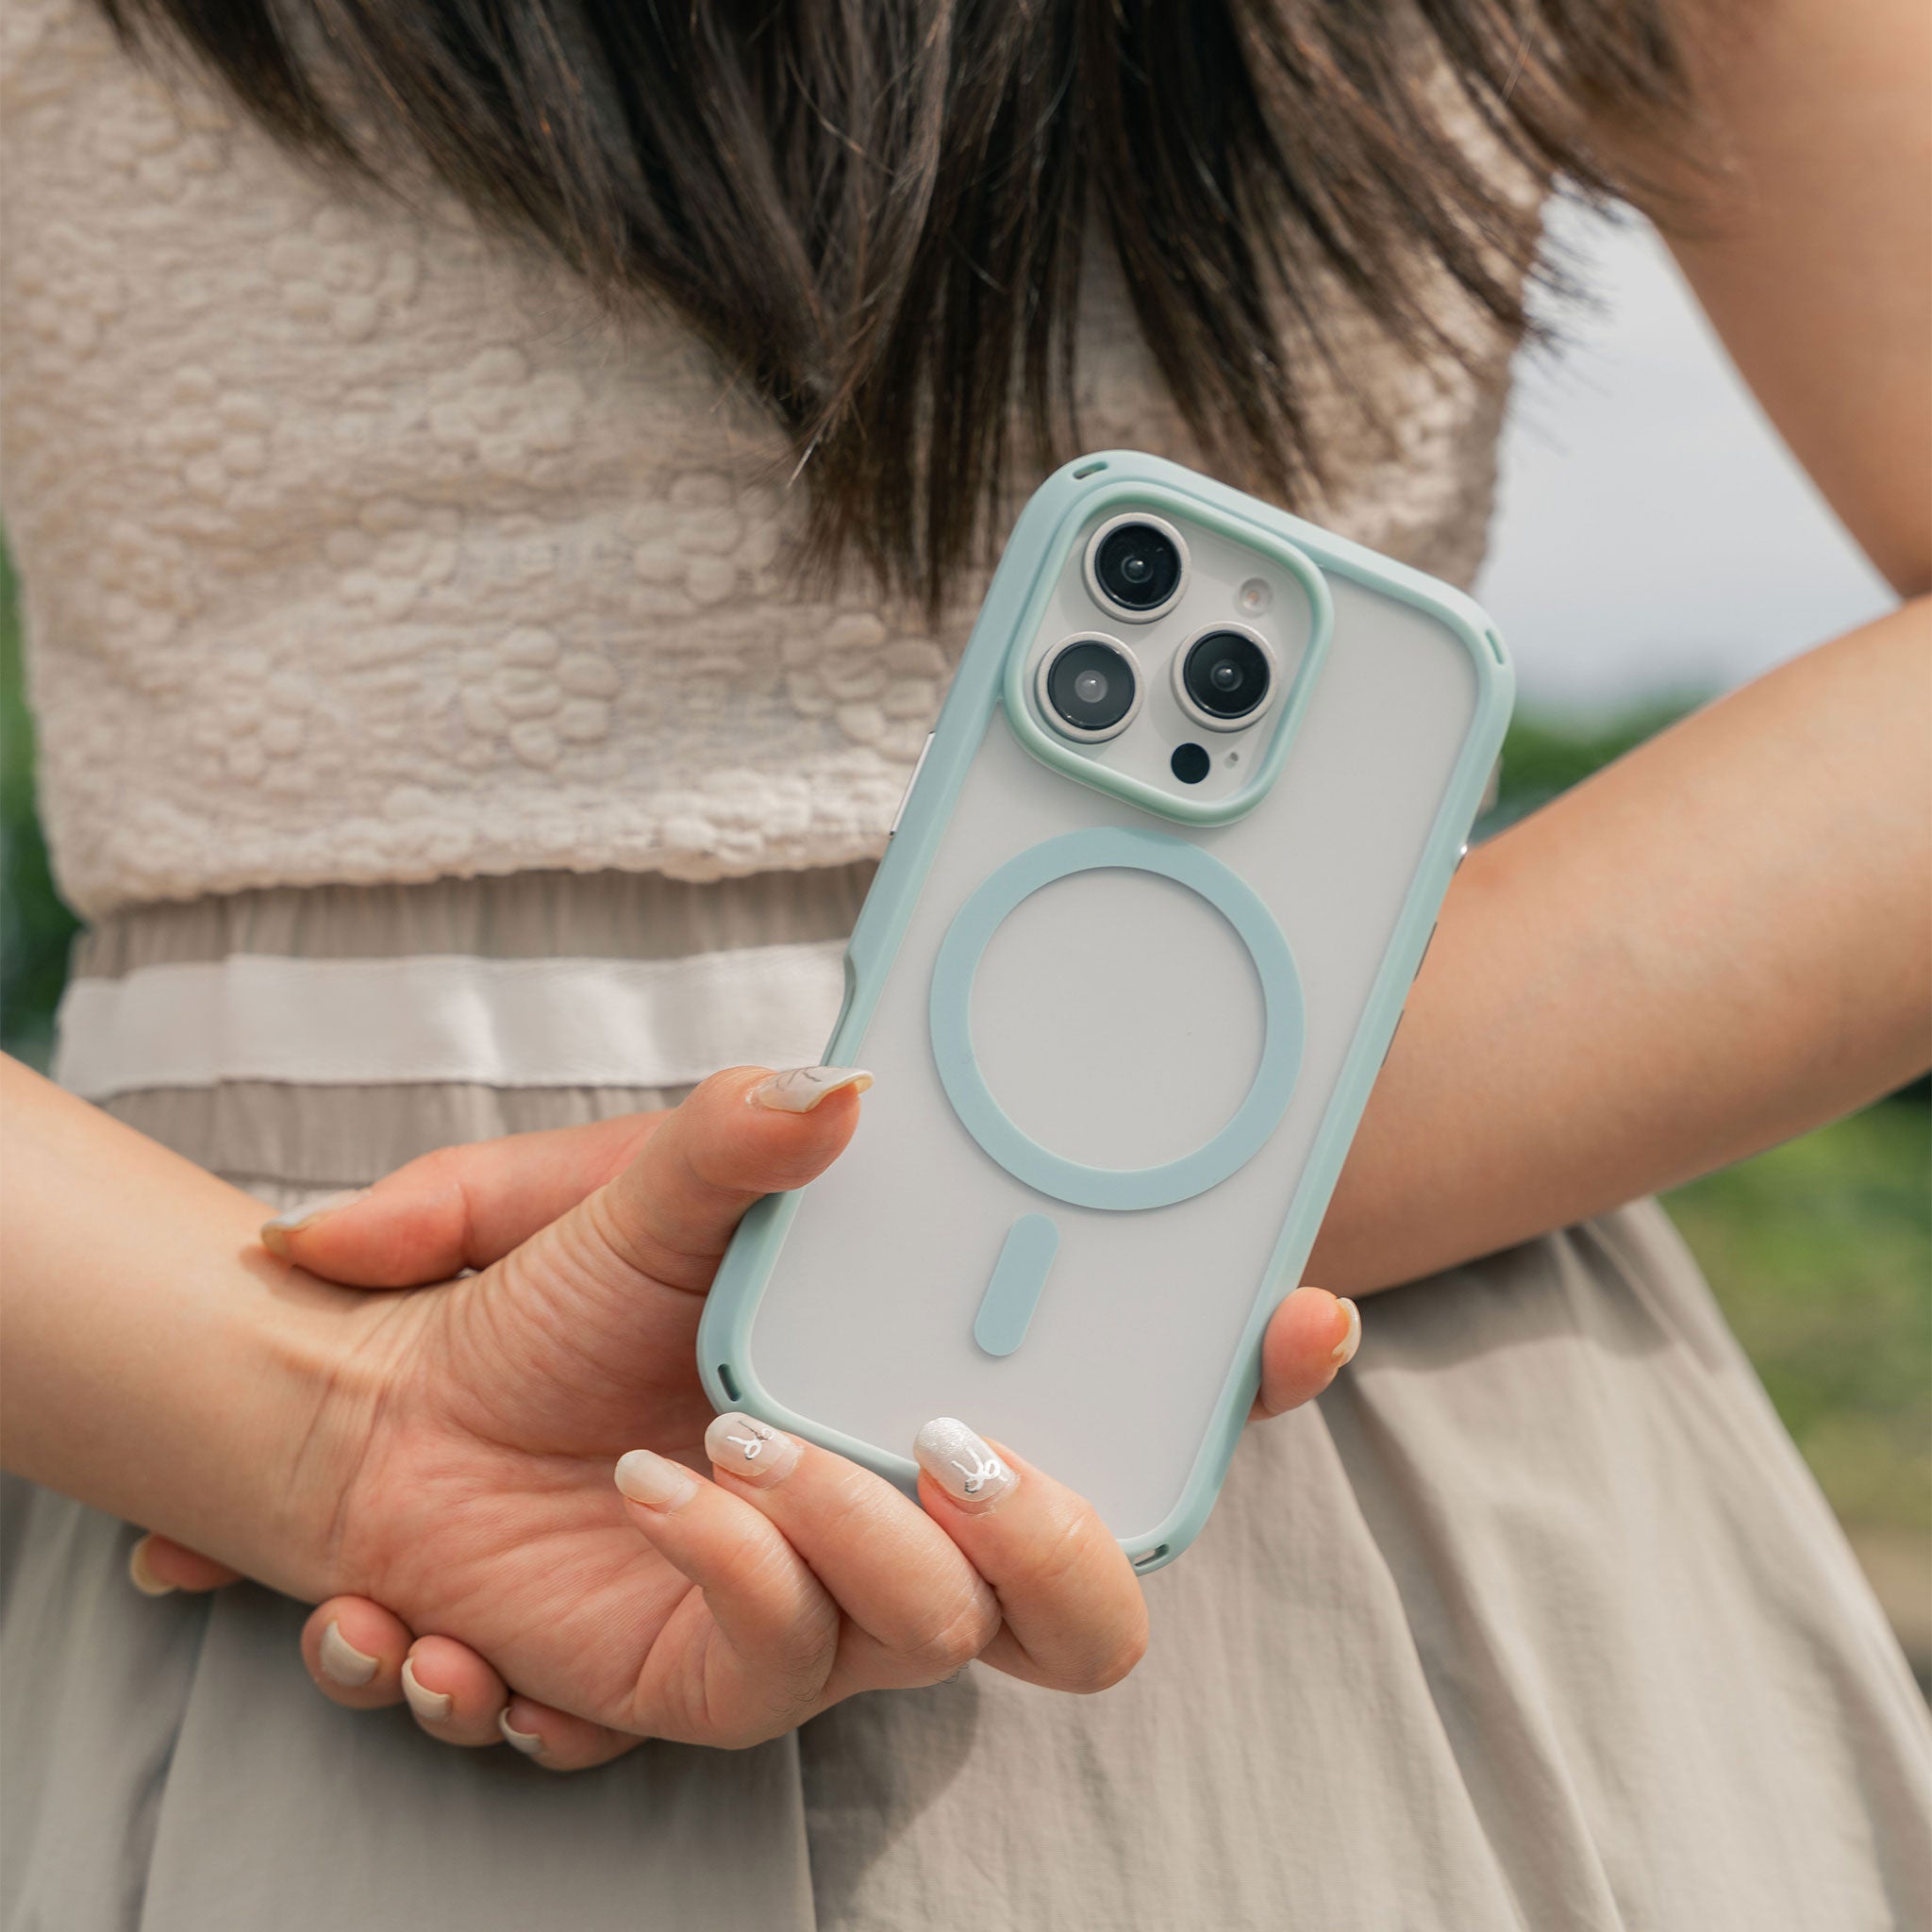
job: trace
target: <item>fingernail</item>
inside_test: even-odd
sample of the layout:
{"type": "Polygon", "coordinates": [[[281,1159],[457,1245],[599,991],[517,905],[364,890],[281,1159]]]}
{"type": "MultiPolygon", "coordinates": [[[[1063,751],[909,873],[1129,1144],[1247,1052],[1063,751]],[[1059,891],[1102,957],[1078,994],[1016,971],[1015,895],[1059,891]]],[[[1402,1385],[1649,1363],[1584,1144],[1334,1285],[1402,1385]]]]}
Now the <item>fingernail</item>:
{"type": "Polygon", "coordinates": [[[509,1707],[506,1706],[498,1717],[498,1727],[505,1740],[519,1752],[533,1758],[541,1757],[544,1748],[544,1740],[540,1735],[516,1729],[510,1723],[509,1707]]]}
{"type": "Polygon", "coordinates": [[[136,1541],[129,1552],[128,1572],[135,1588],[148,1597],[158,1597],[174,1592],[175,1586],[156,1575],[149,1567],[149,1539],[144,1536],[136,1541]]]}
{"type": "Polygon", "coordinates": [[[264,1224],[259,1231],[260,1241],[273,1253],[285,1257],[288,1252],[288,1237],[325,1216],[368,1197],[373,1190],[363,1188],[339,1191],[312,1204],[286,1211],[264,1224]]]}
{"type": "Polygon", "coordinates": [[[319,1664],[323,1674],[338,1685],[347,1688],[361,1688],[373,1678],[379,1667],[379,1658],[354,1648],[341,1634],[338,1624],[331,1621],[325,1629],[319,1648],[319,1664]]]}
{"type": "Polygon", "coordinates": [[[778,1073],[751,1089],[748,1098],[752,1104],[770,1109],[802,1114],[815,1109],[829,1094],[848,1088],[861,1094],[874,1084],[873,1075],[865,1070],[819,1066],[778,1073]]]}
{"type": "Polygon", "coordinates": [[[401,1684],[409,1707],[420,1720],[434,1723],[447,1721],[453,1709],[453,1694],[434,1692],[422,1686],[415,1676],[412,1659],[406,1659],[401,1670],[401,1684]]]}
{"type": "Polygon", "coordinates": [[[1018,1485],[1019,1477],[982,1439],[956,1418],[939,1418],[925,1424],[914,1441],[915,1456],[922,1469],[957,1503],[972,1513],[987,1513],[1018,1485]]]}
{"type": "Polygon", "coordinates": [[[731,1411],[716,1417],[706,1431],[705,1449],[715,1468],[761,1488],[768,1488],[786,1478],[797,1465],[803,1451],[795,1440],[741,1412],[731,1411]]]}
{"type": "Polygon", "coordinates": [[[673,1511],[691,1500],[698,1492],[698,1479],[680,1464],[645,1449],[630,1451],[620,1458],[613,1473],[616,1485],[625,1499],[660,1512],[673,1511]]]}
{"type": "Polygon", "coordinates": [[[1358,1307],[1351,1298],[1340,1297],[1337,1306],[1346,1312],[1347,1325],[1345,1334],[1333,1349],[1331,1358],[1337,1366],[1346,1365],[1354,1357],[1359,1346],[1361,1336],[1361,1320],[1358,1307]]]}

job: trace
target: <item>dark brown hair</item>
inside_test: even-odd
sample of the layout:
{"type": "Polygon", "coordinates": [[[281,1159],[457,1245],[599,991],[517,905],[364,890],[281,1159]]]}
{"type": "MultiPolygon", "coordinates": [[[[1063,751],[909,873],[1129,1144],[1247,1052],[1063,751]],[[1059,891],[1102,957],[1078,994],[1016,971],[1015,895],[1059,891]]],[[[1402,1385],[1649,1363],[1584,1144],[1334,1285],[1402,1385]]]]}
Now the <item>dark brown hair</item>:
{"type": "Polygon", "coordinates": [[[489,221],[554,248],[610,305],[667,303],[767,405],[796,450],[821,558],[859,551],[887,579],[932,600],[989,530],[1020,443],[1041,464],[1072,453],[1075,300],[1083,244],[1112,249],[1155,361],[1209,463],[1248,485],[1285,495],[1321,476],[1298,364],[1327,350],[1335,286],[1411,350],[1443,349],[1442,274],[1503,329],[1524,327],[1521,277],[1536,230],[1510,165],[1603,194],[1624,186],[1592,128],[1669,129],[1687,107],[1687,74],[1657,0],[102,0],[125,40],[182,45],[291,147],[376,178],[385,159],[353,131],[358,112],[406,137],[442,182],[489,221]],[[1471,110],[1497,154],[1480,159],[1461,128],[1471,110]]]}

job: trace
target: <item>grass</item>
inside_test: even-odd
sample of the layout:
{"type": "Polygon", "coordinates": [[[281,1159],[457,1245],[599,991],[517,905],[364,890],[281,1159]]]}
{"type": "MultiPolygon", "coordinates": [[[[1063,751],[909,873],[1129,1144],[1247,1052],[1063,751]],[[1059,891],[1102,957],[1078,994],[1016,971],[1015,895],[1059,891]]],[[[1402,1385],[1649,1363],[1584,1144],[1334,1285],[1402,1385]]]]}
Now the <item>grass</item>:
{"type": "Polygon", "coordinates": [[[0,545],[0,1050],[43,1069],[51,1044],[53,1015],[65,978],[68,952],[77,923],[56,891],[36,810],[32,727],[25,697],[21,641],[15,582],[4,547],[0,545]]]}
{"type": "Polygon", "coordinates": [[[1932,1541],[1932,1109],[1904,1099],[1886,1103],[1674,1191],[1666,1202],[1786,1424],[1842,1520],[1854,1527],[1886,1528],[1932,1541]]]}

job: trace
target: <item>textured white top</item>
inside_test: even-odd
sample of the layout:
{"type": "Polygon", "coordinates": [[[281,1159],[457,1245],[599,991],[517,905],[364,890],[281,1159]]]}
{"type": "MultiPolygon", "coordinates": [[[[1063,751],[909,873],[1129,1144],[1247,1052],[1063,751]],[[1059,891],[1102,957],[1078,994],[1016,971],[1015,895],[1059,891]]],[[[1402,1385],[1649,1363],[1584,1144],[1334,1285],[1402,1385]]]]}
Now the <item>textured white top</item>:
{"type": "MultiPolygon", "coordinates": [[[[46,818],[60,884],[81,912],[264,885],[416,879],[542,868],[657,870],[684,879],[842,862],[876,852],[970,623],[969,599],[934,635],[869,590],[802,601],[783,568],[795,514],[781,441],[678,325],[608,325],[564,275],[488,240],[447,200],[356,204],[191,83],[171,92],[129,64],[86,0],[0,0],[0,164],[7,185],[0,292],[4,516],[23,578],[46,818]]],[[[1336,483],[1325,501],[1296,506],[1344,533],[1457,580],[1474,573],[1489,511],[1508,345],[1486,338],[1474,371],[1419,369],[1362,324],[1339,328],[1354,380],[1380,402],[1394,437],[1379,438],[1333,393],[1317,401],[1336,483]]],[[[1117,288],[1096,277],[1084,312],[1080,374],[1085,441],[1191,457],[1117,288]]]]}

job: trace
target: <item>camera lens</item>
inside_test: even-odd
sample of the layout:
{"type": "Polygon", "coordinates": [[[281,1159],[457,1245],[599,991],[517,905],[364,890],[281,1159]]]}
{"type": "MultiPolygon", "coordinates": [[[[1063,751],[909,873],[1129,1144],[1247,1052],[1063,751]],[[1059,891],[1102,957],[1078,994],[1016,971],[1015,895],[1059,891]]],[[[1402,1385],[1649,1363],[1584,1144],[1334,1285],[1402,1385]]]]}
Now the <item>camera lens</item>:
{"type": "Polygon", "coordinates": [[[1102,598],[1126,612],[1137,614],[1156,613],[1171,602],[1180,588],[1185,568],[1180,543],[1173,534],[1154,522],[1129,518],[1101,531],[1090,558],[1093,584],[1102,598]]]}
{"type": "Polygon", "coordinates": [[[1257,640],[1241,631],[1218,630],[1207,633],[1190,646],[1181,670],[1181,683],[1188,700],[1210,720],[1229,724],[1248,718],[1268,700],[1274,676],[1268,653],[1257,640]]]}
{"type": "Polygon", "coordinates": [[[1041,684],[1047,704],[1064,724],[1079,734],[1108,734],[1124,724],[1137,706],[1138,687],[1134,665],[1121,647],[1103,640],[1090,637],[1074,640],[1064,644],[1049,662],[1041,684]]]}

